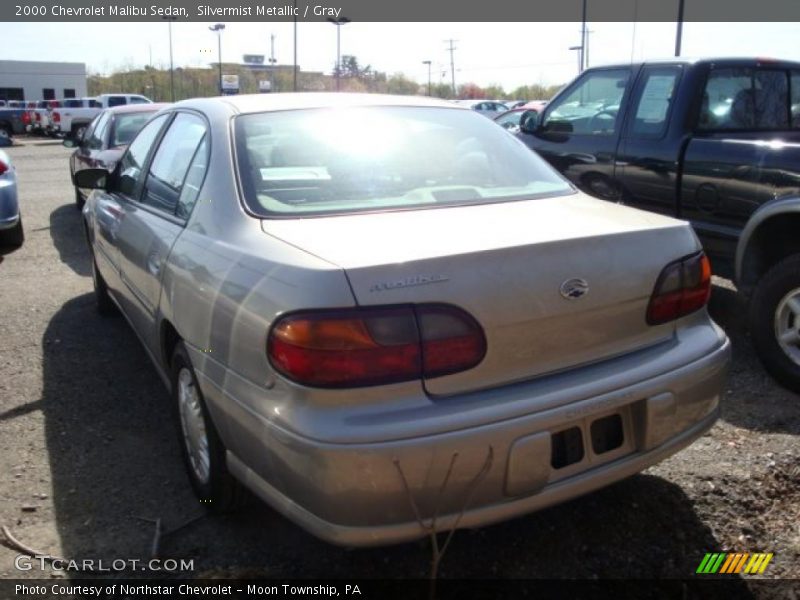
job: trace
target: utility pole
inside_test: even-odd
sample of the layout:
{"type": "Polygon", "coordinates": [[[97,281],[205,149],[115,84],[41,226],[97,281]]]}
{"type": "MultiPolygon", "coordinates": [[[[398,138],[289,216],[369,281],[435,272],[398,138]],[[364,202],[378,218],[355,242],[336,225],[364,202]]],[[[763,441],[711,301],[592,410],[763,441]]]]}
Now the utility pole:
{"type": "Polygon", "coordinates": [[[294,0],[293,5],[293,13],[294,17],[293,30],[293,47],[294,45],[293,54],[293,91],[297,93],[297,79],[298,77],[297,70],[298,72],[297,59],[297,0],[294,0]]]}
{"type": "Polygon", "coordinates": [[[459,40],[448,39],[450,40],[445,40],[449,45],[448,50],[450,54],[451,80],[452,89],[453,97],[456,97],[455,71],[454,64],[454,52],[457,48],[453,44],[459,40]]]}
{"type": "Polygon", "coordinates": [[[269,60],[270,66],[270,92],[275,92],[275,67],[276,63],[275,52],[275,40],[276,36],[273,32],[270,35],[270,56],[269,60]]]}
{"type": "Polygon", "coordinates": [[[421,63],[427,65],[428,69],[428,78],[427,95],[431,97],[431,69],[432,61],[430,60],[426,60],[421,63]]]}
{"type": "Polygon", "coordinates": [[[342,26],[350,22],[350,19],[343,17],[337,18],[328,18],[327,20],[336,26],[337,36],[336,79],[335,77],[336,92],[340,91],[341,63],[340,40],[340,36],[341,26],[342,26]]]}
{"type": "Polygon", "coordinates": [[[582,5],[582,28],[581,33],[580,56],[580,62],[579,73],[583,71],[586,63],[585,58],[587,35],[587,29],[586,25],[587,17],[587,0],[583,0],[582,5]]]}
{"type": "Polygon", "coordinates": [[[222,71],[221,48],[221,36],[222,32],[225,28],[225,25],[221,23],[218,23],[213,26],[209,26],[209,30],[216,33],[218,38],[218,56],[219,78],[219,94],[223,96],[223,75],[222,71]]]}
{"type": "Polygon", "coordinates": [[[684,17],[684,0],[679,0],[676,37],[675,53],[675,57],[679,57],[681,54],[682,34],[682,30],[684,17]]]}
{"type": "Polygon", "coordinates": [[[168,21],[169,43],[170,69],[170,79],[171,101],[175,103],[174,69],[173,56],[172,29],[172,22],[178,19],[176,17],[168,16],[164,16],[163,19],[168,21]]]}

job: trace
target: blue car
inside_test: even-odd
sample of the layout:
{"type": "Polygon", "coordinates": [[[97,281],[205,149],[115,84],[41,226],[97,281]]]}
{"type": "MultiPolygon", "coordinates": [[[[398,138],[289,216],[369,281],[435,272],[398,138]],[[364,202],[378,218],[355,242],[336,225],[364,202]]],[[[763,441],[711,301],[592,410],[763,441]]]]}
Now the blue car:
{"type": "Polygon", "coordinates": [[[17,247],[21,246],[24,240],[23,226],[18,201],[16,175],[15,169],[9,157],[4,151],[0,150],[0,246],[6,246],[17,247]]]}

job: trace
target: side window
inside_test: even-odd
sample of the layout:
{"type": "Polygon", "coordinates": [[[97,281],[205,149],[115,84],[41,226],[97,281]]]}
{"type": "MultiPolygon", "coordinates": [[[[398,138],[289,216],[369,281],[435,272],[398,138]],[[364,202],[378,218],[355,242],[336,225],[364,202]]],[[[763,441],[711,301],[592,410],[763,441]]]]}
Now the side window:
{"type": "Polygon", "coordinates": [[[126,98],[123,96],[109,96],[108,99],[108,106],[113,107],[127,104],[126,103],[126,98]]]}
{"type": "Polygon", "coordinates": [[[681,71],[679,67],[656,67],[647,69],[636,100],[634,117],[631,128],[631,137],[638,138],[661,138],[666,131],[670,111],[677,81],[681,71]]]}
{"type": "Polygon", "coordinates": [[[128,101],[132,104],[144,104],[149,103],[148,100],[140,96],[131,96],[128,101]]]}
{"type": "Polygon", "coordinates": [[[790,103],[791,101],[791,128],[796,129],[800,129],[800,71],[795,70],[791,72],[791,80],[790,84],[791,96],[790,103]]]}
{"type": "Polygon", "coordinates": [[[724,68],[711,71],[709,75],[703,97],[698,123],[698,130],[756,130],[789,128],[788,85],[788,74],[784,71],[748,68],[724,68]]]}
{"type": "Polygon", "coordinates": [[[144,181],[143,167],[159,132],[168,118],[167,114],[158,117],[149,122],[139,133],[130,145],[120,161],[117,189],[120,193],[136,198],[144,181]]]}
{"type": "Polygon", "coordinates": [[[110,119],[110,112],[104,112],[99,116],[94,125],[91,134],[88,139],[88,146],[92,149],[98,149],[102,148],[110,119]]]}
{"type": "Polygon", "coordinates": [[[205,175],[208,165],[208,154],[209,150],[208,137],[207,133],[203,138],[189,167],[178,202],[176,210],[176,214],[179,218],[188,219],[197,200],[205,175]]]}
{"type": "Polygon", "coordinates": [[[544,130],[589,135],[612,135],[616,131],[619,109],[630,75],[630,69],[606,69],[591,72],[582,78],[572,90],[550,104],[543,124],[544,130]]]}
{"type": "MultiPolygon", "coordinates": [[[[151,164],[142,201],[147,204],[166,212],[175,213],[191,165],[206,132],[205,122],[198,116],[187,113],[179,113],[170,126],[158,148],[151,164]]],[[[187,191],[187,202],[191,192],[187,191]]]]}

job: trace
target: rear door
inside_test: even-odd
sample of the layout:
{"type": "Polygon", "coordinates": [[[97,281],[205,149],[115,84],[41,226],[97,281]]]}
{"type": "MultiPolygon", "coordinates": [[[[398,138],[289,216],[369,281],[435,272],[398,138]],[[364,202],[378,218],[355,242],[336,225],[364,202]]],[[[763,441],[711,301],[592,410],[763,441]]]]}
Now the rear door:
{"type": "Polygon", "coordinates": [[[726,64],[711,68],[705,81],[701,107],[684,157],[682,182],[680,191],[681,217],[691,221],[714,264],[715,271],[727,276],[732,275],[732,262],[741,231],[753,213],[761,206],[779,195],[797,192],[800,188],[798,160],[800,153],[800,125],[790,102],[790,91],[800,80],[789,69],[767,63],[755,65],[733,66],[726,64]]]}
{"type": "Polygon", "coordinates": [[[679,158],[683,141],[683,129],[679,126],[673,126],[672,116],[682,114],[676,108],[677,94],[683,71],[683,65],[660,64],[643,66],[632,94],[631,105],[623,132],[623,138],[618,151],[615,176],[623,203],[647,210],[673,216],[677,215],[677,190],[679,170],[679,158]]]}
{"type": "Polygon", "coordinates": [[[622,125],[633,78],[633,67],[616,67],[605,69],[593,69],[584,74],[547,106],[543,114],[541,130],[535,134],[520,134],[520,139],[544,158],[585,192],[604,199],[617,200],[618,194],[614,183],[615,159],[622,125]]]}
{"type": "Polygon", "coordinates": [[[142,337],[152,350],[157,350],[156,319],[161,287],[161,278],[165,262],[175,241],[182,230],[188,216],[186,204],[192,204],[198,191],[192,180],[198,171],[197,164],[206,165],[208,148],[206,122],[198,113],[178,112],[168,126],[145,170],[147,174],[140,192],[126,197],[121,206],[123,216],[117,238],[120,272],[123,284],[127,313],[142,337]]]}

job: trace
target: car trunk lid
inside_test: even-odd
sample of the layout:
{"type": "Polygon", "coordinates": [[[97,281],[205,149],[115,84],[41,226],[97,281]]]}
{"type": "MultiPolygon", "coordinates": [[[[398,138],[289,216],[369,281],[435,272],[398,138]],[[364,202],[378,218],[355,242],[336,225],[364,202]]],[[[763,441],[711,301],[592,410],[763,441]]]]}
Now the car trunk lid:
{"type": "Polygon", "coordinates": [[[264,231],[344,268],[357,303],[364,306],[412,303],[449,303],[467,310],[483,326],[488,348],[483,362],[468,371],[425,380],[426,391],[432,395],[450,395],[516,382],[617,356],[670,338],[675,324],[648,326],[645,321],[648,302],[661,269],[669,262],[700,248],[690,228],[683,222],[578,195],[568,197],[422,210],[299,219],[263,220],[264,231]]]}

